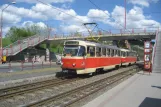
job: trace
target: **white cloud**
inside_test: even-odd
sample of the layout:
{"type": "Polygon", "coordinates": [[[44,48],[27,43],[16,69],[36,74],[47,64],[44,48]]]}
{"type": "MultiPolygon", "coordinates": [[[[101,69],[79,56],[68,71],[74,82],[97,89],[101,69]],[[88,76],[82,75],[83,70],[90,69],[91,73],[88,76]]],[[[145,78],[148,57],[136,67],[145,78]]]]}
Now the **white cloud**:
{"type": "MultiPolygon", "coordinates": [[[[48,18],[47,17],[39,12],[36,12],[30,9],[26,9],[21,7],[20,8],[13,6],[8,7],[5,11],[7,11],[18,16],[22,17],[26,17],[36,19],[40,19],[44,20],[48,18]]],[[[6,5],[2,6],[5,7],[5,6],[6,5]]]]}
{"type": "MultiPolygon", "coordinates": [[[[126,28],[128,29],[133,28],[140,28],[155,27],[161,27],[161,24],[158,22],[149,18],[148,16],[148,18],[144,16],[142,8],[135,6],[130,10],[128,11],[130,12],[127,12],[126,28]]],[[[112,16],[114,20],[112,22],[112,20],[109,22],[107,23],[110,24],[112,26],[122,28],[123,30],[124,26],[124,7],[119,6],[115,6],[114,10],[113,8],[112,16]]]]}
{"type": "Polygon", "coordinates": [[[52,6],[54,7],[46,6],[48,5],[38,4],[40,3],[37,4],[31,8],[33,9],[31,10],[38,12],[42,13],[42,14],[47,16],[49,20],[50,19],[59,20],[64,22],[65,23],[72,24],[70,23],[75,24],[79,24],[84,22],[88,22],[89,20],[90,19],[86,16],[82,16],[78,15],[77,14],[73,9],[64,9],[56,7],[52,6]]]}
{"type": "Polygon", "coordinates": [[[78,32],[82,32],[87,31],[84,26],[80,25],[76,25],[73,24],[69,25],[61,25],[61,27],[60,27],[62,31],[70,33],[78,32]]]}
{"type": "Polygon", "coordinates": [[[9,31],[10,27],[8,26],[4,27],[3,26],[2,32],[3,30],[2,35],[2,37],[5,37],[5,34],[9,31]]]}
{"type": "Polygon", "coordinates": [[[105,19],[109,18],[110,17],[110,13],[107,11],[100,10],[96,9],[90,9],[87,14],[88,17],[92,18],[105,19]]]}
{"type": "MultiPolygon", "coordinates": [[[[13,24],[17,23],[21,21],[21,17],[17,16],[18,15],[11,14],[7,12],[3,12],[3,17],[2,15],[3,19],[3,26],[11,24],[13,24]]],[[[1,15],[1,11],[0,13],[1,15]]]]}
{"type": "Polygon", "coordinates": [[[33,25],[38,26],[42,28],[47,28],[47,25],[42,22],[39,22],[35,23],[31,21],[26,21],[22,23],[22,26],[32,26],[33,25]]]}
{"type": "Polygon", "coordinates": [[[97,21],[105,23],[109,22],[110,14],[107,10],[103,11],[103,10],[94,9],[90,9],[87,14],[87,15],[89,19],[94,21],[95,22],[96,21],[97,23],[97,21]]]}
{"type": "Polygon", "coordinates": [[[149,6],[151,2],[156,3],[160,0],[128,0],[129,3],[140,5],[142,6],[149,7],[149,6]]]}
{"type": "Polygon", "coordinates": [[[127,18],[132,21],[137,21],[145,19],[145,15],[144,17],[142,8],[134,6],[134,8],[129,11],[127,15],[127,18]]]}
{"type": "Polygon", "coordinates": [[[62,10],[65,12],[61,12],[58,16],[57,14],[57,19],[64,20],[69,20],[74,17],[76,17],[77,14],[76,13],[73,9],[69,9],[69,10],[64,11],[66,10],[62,10]]]}
{"type": "MultiPolygon", "coordinates": [[[[45,0],[45,2],[46,3],[60,3],[73,2],[75,0],[45,0]]],[[[33,3],[38,3],[38,1],[36,0],[16,0],[16,2],[20,2],[33,3]]],[[[43,2],[44,2],[43,0],[38,0],[43,2]]]]}
{"type": "MultiPolygon", "coordinates": [[[[29,9],[20,7],[10,6],[6,9],[3,16],[4,16],[4,21],[7,22],[16,23],[20,22],[22,18],[32,18],[27,20],[29,20],[34,19],[47,20],[53,20],[54,23],[56,19],[57,20],[64,24],[62,25],[61,23],[60,27],[62,31],[67,32],[74,32],[78,31],[79,32],[83,31],[87,31],[82,24],[86,22],[90,22],[94,21],[97,22],[101,22],[105,24],[107,24],[115,28],[123,28],[124,22],[124,7],[116,5],[112,12],[110,13],[106,10],[93,9],[89,9],[89,10],[85,16],[82,16],[76,13],[76,11],[72,9],[68,9],[60,8],[53,6],[52,7],[38,3],[37,3],[29,9]]],[[[132,10],[127,11],[127,28],[136,28],[141,27],[143,28],[149,26],[157,27],[160,26],[160,23],[156,21],[151,19],[153,17],[149,16],[145,16],[142,8],[135,6],[131,9],[132,10]]],[[[42,22],[35,23],[31,21],[26,21],[21,25],[25,26],[27,25],[31,25],[35,24],[42,27],[47,26],[42,22]]],[[[31,0],[27,0],[23,2],[32,2],[31,0]]],[[[51,3],[52,0],[49,0],[47,1],[51,3]]],[[[58,2],[65,2],[65,0],[60,1],[58,2]]],[[[56,0],[52,2],[55,2],[59,0],[56,0]]],[[[70,0],[66,0],[66,2],[69,1],[71,1],[70,0]]],[[[146,0],[142,0],[140,1],[144,1],[146,0]]],[[[147,6],[149,5],[145,5],[143,6],[147,6]]],[[[1,6],[4,7],[5,5],[1,6]]],[[[153,2],[155,1],[153,0],[152,0],[153,2]]],[[[130,1],[129,1],[129,2],[133,3],[130,1]]],[[[150,1],[146,2],[149,3],[149,2],[150,1]]]]}

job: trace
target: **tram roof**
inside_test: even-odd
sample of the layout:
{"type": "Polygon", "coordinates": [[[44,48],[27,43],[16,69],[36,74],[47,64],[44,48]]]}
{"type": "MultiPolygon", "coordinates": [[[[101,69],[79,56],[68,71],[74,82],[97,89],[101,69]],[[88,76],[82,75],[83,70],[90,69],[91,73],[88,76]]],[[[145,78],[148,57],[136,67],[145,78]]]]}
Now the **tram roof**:
{"type": "Polygon", "coordinates": [[[95,46],[104,47],[112,49],[117,49],[117,50],[121,49],[116,46],[112,46],[98,43],[88,41],[78,40],[66,40],[69,41],[77,41],[81,44],[91,46],[95,46]]]}
{"type": "Polygon", "coordinates": [[[119,48],[116,46],[107,45],[93,42],[80,40],[68,40],[64,42],[71,41],[77,41],[81,44],[83,45],[94,46],[105,47],[106,48],[118,50],[126,52],[135,52],[137,51],[132,51],[128,49],[119,48]]]}
{"type": "Polygon", "coordinates": [[[119,49],[122,51],[129,52],[131,50],[125,49],[119,49]]]}

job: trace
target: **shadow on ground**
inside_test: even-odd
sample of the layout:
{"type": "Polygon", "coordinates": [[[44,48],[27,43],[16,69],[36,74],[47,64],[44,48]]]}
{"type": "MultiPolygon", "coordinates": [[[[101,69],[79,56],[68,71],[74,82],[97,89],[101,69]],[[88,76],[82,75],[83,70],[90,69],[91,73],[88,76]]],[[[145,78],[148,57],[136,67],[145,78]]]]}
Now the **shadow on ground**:
{"type": "Polygon", "coordinates": [[[161,107],[161,99],[153,98],[146,97],[143,101],[139,106],[140,107],[161,107]]]}

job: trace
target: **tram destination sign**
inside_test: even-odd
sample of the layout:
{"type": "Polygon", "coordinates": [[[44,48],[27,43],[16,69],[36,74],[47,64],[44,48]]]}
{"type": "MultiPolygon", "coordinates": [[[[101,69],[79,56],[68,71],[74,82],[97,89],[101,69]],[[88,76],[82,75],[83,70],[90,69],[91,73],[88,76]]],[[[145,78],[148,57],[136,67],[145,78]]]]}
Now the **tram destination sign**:
{"type": "Polygon", "coordinates": [[[79,45],[79,42],[77,41],[69,41],[65,42],[65,45],[79,45]]]}

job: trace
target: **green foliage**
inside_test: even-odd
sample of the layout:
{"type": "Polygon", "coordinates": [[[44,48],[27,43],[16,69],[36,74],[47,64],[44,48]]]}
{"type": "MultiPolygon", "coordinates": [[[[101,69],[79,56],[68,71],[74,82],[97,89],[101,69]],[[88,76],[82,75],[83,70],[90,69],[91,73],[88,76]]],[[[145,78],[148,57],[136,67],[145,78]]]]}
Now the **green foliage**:
{"type": "Polygon", "coordinates": [[[51,47],[50,48],[51,53],[52,52],[61,54],[63,51],[63,46],[56,46],[55,48],[51,47]]]}
{"type": "Polygon", "coordinates": [[[7,38],[10,38],[11,42],[14,42],[18,40],[26,38],[30,36],[32,36],[41,32],[41,28],[39,26],[31,25],[33,26],[28,26],[20,28],[14,27],[16,26],[11,27],[7,34],[6,35],[7,38]]]}
{"type": "Polygon", "coordinates": [[[5,47],[11,44],[12,43],[10,39],[6,37],[7,38],[3,38],[2,40],[3,42],[2,41],[2,46],[5,47]]]}
{"type": "Polygon", "coordinates": [[[46,49],[46,44],[40,44],[40,47],[46,49]]]}
{"type": "Polygon", "coordinates": [[[77,32],[76,33],[75,31],[74,36],[79,37],[83,36],[80,34],[82,33],[77,32]]]}

